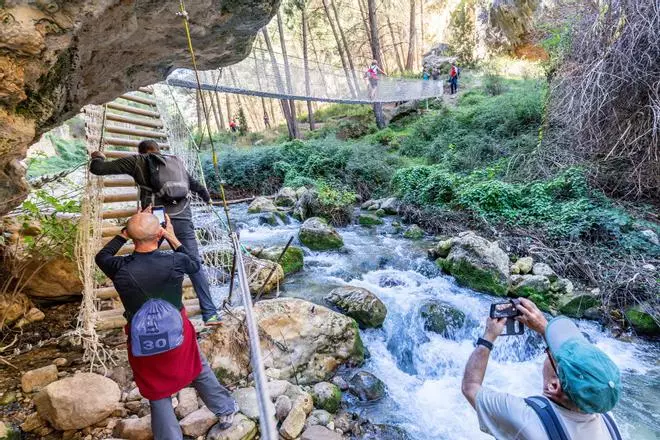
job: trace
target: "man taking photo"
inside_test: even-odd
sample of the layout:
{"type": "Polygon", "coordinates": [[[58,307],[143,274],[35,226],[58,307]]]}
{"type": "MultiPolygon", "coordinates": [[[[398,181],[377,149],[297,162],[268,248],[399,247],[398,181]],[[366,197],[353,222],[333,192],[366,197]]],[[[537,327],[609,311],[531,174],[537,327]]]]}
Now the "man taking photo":
{"type": "Polygon", "coordinates": [[[477,412],[481,430],[499,439],[532,440],[617,440],[622,437],[608,412],[617,404],[621,385],[619,370],[607,355],[587,341],[572,321],[565,317],[557,317],[548,322],[543,314],[532,301],[522,297],[516,307],[521,314],[515,319],[544,337],[548,346],[542,370],[543,378],[543,395],[525,399],[511,394],[496,391],[482,386],[490,353],[496,340],[505,327],[507,318],[488,318],[484,337],[478,339],[476,347],[467,362],[462,383],[462,393],[477,412]]]}

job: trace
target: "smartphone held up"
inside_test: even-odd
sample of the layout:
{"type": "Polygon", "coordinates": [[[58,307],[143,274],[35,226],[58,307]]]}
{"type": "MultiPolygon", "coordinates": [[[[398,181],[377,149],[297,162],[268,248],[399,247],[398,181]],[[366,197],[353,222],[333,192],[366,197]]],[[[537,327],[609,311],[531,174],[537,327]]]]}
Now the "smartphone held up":
{"type": "Polygon", "coordinates": [[[524,333],[524,328],[523,324],[515,320],[514,318],[521,315],[520,311],[517,309],[516,305],[520,303],[518,299],[512,299],[506,302],[491,304],[490,313],[490,318],[496,319],[499,318],[506,318],[506,333],[503,333],[502,336],[521,335],[524,333]]]}
{"type": "Polygon", "coordinates": [[[158,219],[162,227],[166,227],[167,223],[165,216],[164,206],[156,206],[152,208],[152,214],[156,216],[158,219]]]}

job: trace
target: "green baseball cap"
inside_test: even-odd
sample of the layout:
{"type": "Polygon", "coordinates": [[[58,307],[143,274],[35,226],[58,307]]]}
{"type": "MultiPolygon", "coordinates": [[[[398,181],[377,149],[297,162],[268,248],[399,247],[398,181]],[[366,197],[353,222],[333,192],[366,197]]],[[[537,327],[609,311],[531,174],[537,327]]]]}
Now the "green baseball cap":
{"type": "Polygon", "coordinates": [[[586,413],[605,413],[611,410],[616,404],[618,400],[621,386],[619,369],[607,355],[588,341],[573,322],[568,317],[560,316],[551,320],[545,329],[545,338],[557,366],[557,372],[563,390],[574,404],[582,411],[586,413]]]}

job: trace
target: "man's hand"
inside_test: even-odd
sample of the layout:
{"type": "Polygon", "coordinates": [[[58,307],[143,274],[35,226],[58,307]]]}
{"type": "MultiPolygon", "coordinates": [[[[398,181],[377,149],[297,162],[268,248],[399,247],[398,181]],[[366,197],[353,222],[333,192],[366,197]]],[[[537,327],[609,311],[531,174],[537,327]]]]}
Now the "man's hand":
{"type": "Polygon", "coordinates": [[[162,236],[167,240],[173,250],[177,249],[182,245],[175,235],[171,221],[168,215],[165,213],[166,224],[164,228],[162,228],[163,234],[162,236]]]}
{"type": "Polygon", "coordinates": [[[153,209],[151,204],[149,204],[149,205],[141,210],[142,213],[153,213],[153,209]]]}
{"type": "Polygon", "coordinates": [[[129,237],[127,231],[127,227],[123,227],[119,235],[123,237],[123,238],[127,240],[131,237],[129,237]]]}
{"type": "Polygon", "coordinates": [[[495,341],[498,336],[500,336],[504,329],[506,324],[507,318],[492,318],[488,317],[486,324],[486,329],[483,338],[484,339],[492,343],[495,341]]]}
{"type": "Polygon", "coordinates": [[[104,160],[106,159],[106,157],[104,153],[100,151],[95,151],[91,152],[91,158],[94,159],[100,158],[104,160]]]}
{"type": "Polygon", "coordinates": [[[165,214],[165,222],[166,220],[165,228],[164,228],[167,234],[172,235],[170,236],[175,237],[175,233],[174,232],[172,223],[170,219],[169,215],[165,214]]]}
{"type": "Polygon", "coordinates": [[[532,330],[537,332],[543,337],[548,323],[546,318],[537,306],[531,301],[525,298],[520,298],[520,302],[516,306],[522,315],[514,318],[532,330]]]}

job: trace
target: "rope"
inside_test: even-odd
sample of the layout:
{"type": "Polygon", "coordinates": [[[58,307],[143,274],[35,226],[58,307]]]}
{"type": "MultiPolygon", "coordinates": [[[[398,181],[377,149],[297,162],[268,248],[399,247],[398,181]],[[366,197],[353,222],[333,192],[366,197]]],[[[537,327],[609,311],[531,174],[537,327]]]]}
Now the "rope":
{"type": "Polygon", "coordinates": [[[179,1],[180,10],[179,14],[183,19],[188,46],[190,53],[199,95],[201,101],[211,146],[214,170],[217,181],[218,180],[228,228],[232,243],[241,294],[244,306],[250,344],[251,362],[254,374],[258,405],[260,414],[260,437],[266,440],[278,440],[279,436],[274,421],[274,416],[267,387],[267,380],[261,352],[258,329],[253,309],[249,283],[242,255],[242,248],[238,236],[231,228],[228,205],[226,200],[223,182],[220,180],[217,156],[210,129],[209,117],[205,102],[203,98],[200,77],[195,57],[189,26],[188,17],[183,0],[179,1]]]}

